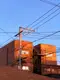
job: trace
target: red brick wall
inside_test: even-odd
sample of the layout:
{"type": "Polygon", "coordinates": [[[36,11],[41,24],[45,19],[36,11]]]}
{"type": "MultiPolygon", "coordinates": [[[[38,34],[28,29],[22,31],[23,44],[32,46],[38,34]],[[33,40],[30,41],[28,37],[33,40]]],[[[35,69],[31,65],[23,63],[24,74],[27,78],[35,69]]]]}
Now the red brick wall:
{"type": "Polygon", "coordinates": [[[45,55],[46,56],[42,57],[42,61],[44,64],[48,64],[55,65],[57,64],[56,53],[56,46],[51,45],[47,44],[40,44],[41,54],[45,55]]]}
{"type": "Polygon", "coordinates": [[[14,60],[14,41],[13,41],[7,45],[8,51],[8,64],[11,64],[14,60]]]}
{"type": "Polygon", "coordinates": [[[35,53],[34,54],[36,53],[36,54],[44,55],[44,56],[41,56],[41,62],[42,64],[51,64],[51,65],[56,65],[57,64],[57,59],[56,59],[56,46],[50,45],[49,44],[39,44],[39,45],[37,45],[34,47],[35,53]],[[37,52],[37,53],[36,52],[37,52]]]}
{"type": "Polygon", "coordinates": [[[7,56],[7,49],[4,47],[0,49],[0,67],[2,65],[6,65],[7,63],[6,54],[7,56]]]}
{"type": "MultiPolygon", "coordinates": [[[[23,54],[20,56],[24,57],[28,56],[26,57],[32,57],[33,47],[33,46],[32,42],[24,41],[22,41],[22,51],[26,51],[30,53],[28,54],[23,54]]],[[[15,40],[15,49],[14,54],[16,59],[16,55],[17,57],[19,53],[19,41],[17,40],[15,40]]]]}
{"type": "Polygon", "coordinates": [[[6,65],[11,63],[14,59],[14,41],[11,42],[0,49],[0,65],[6,65]]]}
{"type": "MultiPolygon", "coordinates": [[[[27,54],[28,53],[21,54],[21,57],[24,58],[26,57],[26,59],[24,59],[26,63],[25,63],[21,65],[30,66],[28,67],[32,68],[32,61],[33,49],[33,43],[28,41],[22,41],[22,52],[25,51],[29,53],[27,54]]],[[[19,54],[18,56],[19,52],[19,41],[17,40],[15,40],[15,48],[14,55],[15,59],[19,57],[19,54]]]]}
{"type": "MultiPolygon", "coordinates": [[[[0,65],[4,65],[11,64],[13,62],[14,64],[14,60],[15,61],[18,56],[19,58],[18,52],[19,54],[19,40],[14,40],[16,41],[13,41],[1,48],[0,53],[0,65]],[[2,51],[2,52],[1,53],[1,51],[2,51]]],[[[20,55],[22,56],[20,57],[25,58],[26,56],[25,62],[27,62],[22,65],[29,66],[31,69],[32,65],[32,60],[33,50],[33,46],[32,42],[24,41],[22,41],[22,45],[23,49],[22,47],[22,52],[27,51],[29,53],[27,54],[25,53],[20,55]],[[24,47],[23,48],[23,46],[24,46],[24,47]]]]}

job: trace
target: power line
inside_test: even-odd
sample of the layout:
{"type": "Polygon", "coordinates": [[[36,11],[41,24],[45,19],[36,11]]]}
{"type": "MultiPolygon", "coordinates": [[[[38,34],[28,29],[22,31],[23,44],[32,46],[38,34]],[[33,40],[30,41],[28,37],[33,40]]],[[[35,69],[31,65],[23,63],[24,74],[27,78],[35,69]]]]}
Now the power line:
{"type": "Polygon", "coordinates": [[[42,22],[53,14],[55,14],[55,12],[57,12],[60,8],[57,9],[48,15],[46,15],[48,16],[44,18],[40,21],[31,27],[34,27],[40,23],[42,22]]]}
{"type": "MultiPolygon", "coordinates": [[[[32,43],[34,43],[35,42],[46,38],[56,34],[60,32],[60,31],[57,31],[53,33],[46,36],[33,41],[32,43]]],[[[27,44],[26,44],[21,48],[23,48],[29,44],[31,44],[29,43],[27,44]]]]}
{"type": "MultiPolygon", "coordinates": [[[[33,43],[37,41],[41,40],[54,35],[60,32],[60,31],[57,31],[53,33],[43,37],[33,41],[33,43]]],[[[26,46],[26,44],[22,47],[22,48],[26,46]]],[[[30,44],[29,42],[27,45],[30,44]]],[[[15,36],[14,34],[13,38],[15,36]]],[[[7,42],[9,40],[8,38],[7,42]]],[[[5,42],[6,42],[6,41],[5,40],[5,42]]]]}
{"type": "MultiPolygon", "coordinates": [[[[41,40],[56,34],[59,33],[60,31],[57,31],[53,33],[33,41],[33,44],[34,42],[41,40]]],[[[22,48],[29,44],[24,45],[22,48]]],[[[29,43],[30,44],[30,43],[29,43]]]]}
{"type": "Polygon", "coordinates": [[[12,38],[16,36],[15,35],[11,37],[2,43],[0,46],[2,46],[11,39],[14,39],[12,38]]]}
{"type": "Polygon", "coordinates": [[[6,40],[3,44],[10,40],[11,39],[15,40],[14,39],[15,35],[13,36],[11,36],[9,35],[10,31],[9,33],[4,30],[5,29],[0,28],[1,31],[2,29],[3,33],[4,33],[10,37],[10,38],[6,40]]]}
{"type": "MultiPolygon", "coordinates": [[[[10,38],[8,39],[0,45],[1,46],[2,46],[12,38],[10,38]]],[[[34,37],[30,37],[28,38],[32,38],[34,37]]],[[[12,36],[15,37],[15,36],[16,35],[12,36]]],[[[45,33],[44,31],[43,33],[45,33]]]]}
{"type": "MultiPolygon", "coordinates": [[[[47,37],[51,36],[57,33],[57,32],[54,33],[49,35],[39,39],[38,40],[46,38],[47,37]]],[[[37,40],[32,41],[34,42],[37,41],[37,40]]],[[[10,38],[7,40],[8,41],[10,38]]]]}
{"type": "Polygon", "coordinates": [[[56,6],[60,4],[59,2],[57,5],[56,5],[45,13],[34,21],[30,24],[26,26],[28,27],[32,25],[36,22],[47,14],[51,11],[56,7],[58,7],[56,6]]]}
{"type": "Polygon", "coordinates": [[[16,32],[0,32],[1,33],[5,34],[6,33],[11,34],[18,33],[16,32]]]}
{"type": "Polygon", "coordinates": [[[42,23],[42,24],[35,28],[36,29],[37,29],[48,22],[52,19],[60,14],[60,12],[56,14],[46,21],[42,23]]]}
{"type": "Polygon", "coordinates": [[[56,34],[60,32],[60,31],[57,31],[53,33],[43,37],[33,41],[34,42],[44,39],[51,36],[56,34]]]}
{"type": "MultiPolygon", "coordinates": [[[[50,32],[38,32],[26,35],[27,34],[23,34],[25,38],[26,37],[42,37],[48,35],[48,33],[53,33],[57,31],[50,31],[52,32],[48,31],[50,32]]],[[[59,38],[60,37],[59,33],[58,35],[54,35],[55,39],[57,36],[59,38]]]]}
{"type": "Polygon", "coordinates": [[[60,6],[56,4],[46,0],[39,0],[45,3],[50,4],[55,6],[60,7],[60,6]]]}
{"type": "MultiPolygon", "coordinates": [[[[37,29],[48,22],[55,17],[60,14],[60,12],[56,14],[46,21],[44,22],[39,26],[33,29],[37,29]]],[[[53,13],[60,9],[60,8],[56,10],[53,12],[53,13]]],[[[47,17],[42,20],[42,21],[47,18],[47,17]]],[[[34,25],[33,27],[37,25],[38,24],[34,25]]],[[[50,16],[52,14],[51,12],[50,16]]],[[[48,16],[49,18],[49,15],[48,16]]]]}
{"type": "MultiPolygon", "coordinates": [[[[36,24],[31,27],[34,27],[38,24],[43,21],[50,16],[60,9],[60,7],[57,9],[46,17],[40,21],[36,24]]],[[[55,15],[51,17],[51,18],[44,22],[39,26],[33,29],[39,29],[37,28],[43,25],[55,17],[59,14],[60,14],[60,12],[55,15]]],[[[54,8],[57,6],[56,4],[54,8]]],[[[59,2],[58,6],[60,4],[59,2]]]]}
{"type": "MultiPolygon", "coordinates": [[[[37,37],[43,37],[47,35],[47,33],[53,33],[57,31],[53,31],[51,32],[37,32],[33,34],[23,34],[24,37],[30,37],[28,38],[37,37]]],[[[54,38],[59,39],[60,35],[54,35],[53,39],[54,38]]],[[[47,37],[47,39],[48,39],[48,38],[47,37]]]]}
{"type": "Polygon", "coordinates": [[[1,30],[7,35],[11,38],[14,39],[13,37],[8,34],[9,33],[4,30],[5,29],[0,28],[0,30],[1,30]]]}
{"type": "MultiPolygon", "coordinates": [[[[60,14],[60,12],[50,18],[50,19],[47,20],[48,20],[41,24],[42,24],[34,29],[37,29],[58,15],[57,15],[60,14]]],[[[51,14],[55,13],[58,10],[60,9],[60,6],[59,9],[56,10],[43,19],[42,20],[41,23],[43,20],[49,17],[49,16],[51,16],[51,14]]],[[[55,8],[57,5],[55,5],[55,7],[52,8],[52,9],[55,8]]],[[[38,23],[34,25],[34,28],[38,23]]],[[[30,25],[31,25],[36,22],[34,22],[31,24],[30,25]]],[[[59,5],[60,3],[58,4],[59,5]]],[[[38,20],[37,20],[38,21],[38,20]]],[[[39,22],[40,23],[40,22],[39,22]]],[[[33,26],[32,27],[33,27],[33,26]]]]}
{"type": "MultiPolygon", "coordinates": [[[[60,36],[56,35],[58,36],[54,36],[46,38],[45,39],[57,40],[60,40],[60,36]]],[[[35,35],[37,36],[23,36],[29,38],[33,38],[36,39],[34,38],[45,37],[43,36],[39,36],[35,35]]]]}

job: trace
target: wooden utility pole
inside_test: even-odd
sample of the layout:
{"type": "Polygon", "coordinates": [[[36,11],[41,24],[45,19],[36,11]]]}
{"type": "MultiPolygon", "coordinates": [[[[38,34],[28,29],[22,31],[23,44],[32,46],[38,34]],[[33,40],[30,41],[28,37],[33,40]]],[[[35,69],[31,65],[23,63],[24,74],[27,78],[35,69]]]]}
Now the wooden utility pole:
{"type": "Polygon", "coordinates": [[[19,62],[18,69],[21,69],[22,67],[22,66],[21,63],[22,65],[21,60],[22,48],[22,32],[26,33],[24,32],[29,33],[34,32],[36,31],[31,29],[19,27],[19,33],[15,35],[15,36],[19,35],[19,62]]]}
{"type": "Polygon", "coordinates": [[[21,70],[21,59],[22,47],[22,31],[23,33],[22,27],[19,27],[19,66],[21,70]]]}

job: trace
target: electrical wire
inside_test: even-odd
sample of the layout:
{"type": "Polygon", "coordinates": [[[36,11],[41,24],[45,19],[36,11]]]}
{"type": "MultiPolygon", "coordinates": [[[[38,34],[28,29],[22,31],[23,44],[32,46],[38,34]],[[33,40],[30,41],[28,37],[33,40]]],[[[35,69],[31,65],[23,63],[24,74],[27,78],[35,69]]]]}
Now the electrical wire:
{"type": "MultiPolygon", "coordinates": [[[[11,37],[2,43],[0,46],[0,47],[4,45],[6,43],[11,39],[13,38],[12,37],[16,37],[15,36],[15,35],[11,37]]],[[[14,40],[14,38],[13,39],[14,40]]]]}
{"type": "MultiPolygon", "coordinates": [[[[49,34],[50,35],[44,36],[45,37],[39,38],[40,39],[34,40],[32,43],[33,43],[37,41],[47,38],[46,38],[54,35],[58,33],[60,33],[60,31],[53,32],[52,34],[49,34]]],[[[23,47],[24,47],[29,44],[25,44],[23,47]]],[[[13,36],[14,37],[15,35],[13,36]]],[[[9,39],[7,40],[8,41],[9,39]]],[[[11,39],[11,38],[10,38],[11,39]]],[[[5,41],[6,42],[6,41],[5,41]]],[[[30,43],[29,43],[30,44],[30,43]]]]}
{"type": "MultiPolygon", "coordinates": [[[[45,39],[57,40],[60,40],[60,37],[57,36],[59,35],[55,36],[54,36],[46,38],[45,39]]],[[[24,37],[36,39],[35,38],[43,37],[45,36],[24,36],[24,37]]]]}
{"type": "Polygon", "coordinates": [[[39,0],[41,1],[48,4],[55,6],[60,7],[60,6],[56,4],[46,0],[39,0]]]}
{"type": "Polygon", "coordinates": [[[14,36],[10,36],[8,33],[8,31],[7,33],[4,29],[0,28],[0,30],[2,30],[5,34],[9,36],[11,38],[8,39],[4,42],[2,42],[4,43],[0,45],[1,46],[2,46],[8,41],[11,39],[14,40],[15,34],[14,36]]]}
{"type": "Polygon", "coordinates": [[[44,39],[51,36],[56,34],[59,33],[60,33],[60,31],[57,31],[53,33],[43,37],[33,41],[34,42],[44,39]]]}
{"type": "Polygon", "coordinates": [[[60,7],[59,5],[60,3],[56,4],[55,4],[51,2],[50,4],[52,4],[50,5],[54,4],[54,7],[49,10],[41,16],[34,21],[30,24],[29,23],[28,27],[32,25],[40,19],[42,18],[51,11],[56,7],[59,6],[60,7]]]}
{"type": "MultiPolygon", "coordinates": [[[[38,41],[54,35],[58,33],[60,33],[60,31],[57,31],[53,33],[38,39],[39,39],[32,41],[32,43],[39,41],[38,41]]],[[[23,48],[29,44],[25,44],[22,48],[23,48]]],[[[30,44],[30,43],[29,43],[30,44]]]]}
{"type": "Polygon", "coordinates": [[[7,33],[4,29],[0,28],[0,30],[1,30],[6,34],[13,39],[15,39],[9,35],[8,32],[7,33]]]}
{"type": "Polygon", "coordinates": [[[48,22],[60,14],[60,12],[59,12],[46,21],[42,23],[42,24],[35,28],[33,29],[37,29],[48,22]]]}
{"type": "Polygon", "coordinates": [[[14,34],[18,32],[0,32],[1,33],[5,34],[6,33],[10,34],[14,34]]]}
{"type": "MultiPolygon", "coordinates": [[[[40,21],[36,24],[31,27],[34,27],[39,24],[39,23],[43,21],[53,14],[60,9],[60,6],[59,9],[57,9],[46,17],[40,21]]],[[[33,29],[37,29],[48,22],[49,21],[55,17],[59,14],[60,14],[60,12],[55,15],[51,17],[51,18],[44,22],[39,26],[33,29]]],[[[56,5],[55,3],[55,7],[51,8],[53,9],[60,4],[60,3],[56,5]]],[[[38,20],[37,19],[37,21],[38,21],[38,20]]],[[[29,34],[30,34],[30,33],[29,32],[29,34]]]]}
{"type": "Polygon", "coordinates": [[[48,15],[46,15],[48,16],[44,18],[34,25],[31,27],[34,27],[45,20],[45,19],[49,18],[53,13],[54,15],[56,11],[57,12],[59,9],[60,11],[60,8],[57,9],[48,15]]]}
{"type": "Polygon", "coordinates": [[[34,21],[30,24],[26,26],[28,27],[32,25],[36,22],[42,18],[51,11],[55,8],[58,7],[56,6],[60,4],[59,2],[57,5],[56,5],[45,13],[34,21]]]}

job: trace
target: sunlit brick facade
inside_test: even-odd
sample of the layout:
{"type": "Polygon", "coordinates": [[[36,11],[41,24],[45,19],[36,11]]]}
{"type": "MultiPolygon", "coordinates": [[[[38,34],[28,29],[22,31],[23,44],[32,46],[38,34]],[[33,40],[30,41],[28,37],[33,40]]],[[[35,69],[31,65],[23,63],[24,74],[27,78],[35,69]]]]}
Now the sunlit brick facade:
{"type": "Polygon", "coordinates": [[[41,64],[48,64],[51,65],[49,64],[53,65],[57,65],[56,52],[56,46],[51,45],[47,44],[40,44],[36,46],[35,45],[34,49],[36,53],[36,54],[41,56],[41,64]]]}
{"type": "Polygon", "coordinates": [[[33,46],[32,42],[26,41],[22,41],[21,44],[22,44],[21,48],[22,46],[21,51],[21,56],[20,53],[20,45],[19,47],[20,43],[19,40],[15,40],[11,42],[6,45],[0,49],[0,65],[13,65],[11,64],[16,65],[20,64],[18,62],[19,56],[21,57],[21,58],[24,62],[23,64],[21,61],[21,65],[24,66],[28,66],[30,68],[32,65],[32,60],[33,50],[33,46]],[[24,59],[25,60],[23,60],[23,59],[24,59]]]}
{"type": "Polygon", "coordinates": [[[51,73],[55,74],[56,72],[56,75],[58,71],[58,75],[60,70],[58,65],[57,65],[56,52],[56,46],[47,44],[39,44],[35,46],[34,45],[33,56],[33,72],[35,73],[42,74],[46,75],[44,74],[53,74],[51,73]],[[53,72],[53,70],[54,70],[54,71],[53,72]]]}

